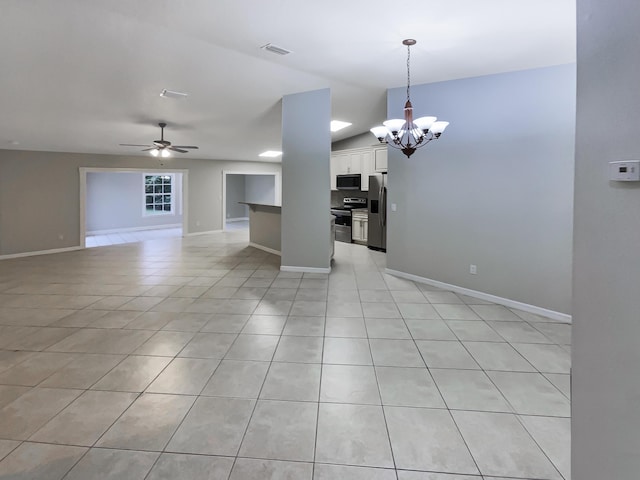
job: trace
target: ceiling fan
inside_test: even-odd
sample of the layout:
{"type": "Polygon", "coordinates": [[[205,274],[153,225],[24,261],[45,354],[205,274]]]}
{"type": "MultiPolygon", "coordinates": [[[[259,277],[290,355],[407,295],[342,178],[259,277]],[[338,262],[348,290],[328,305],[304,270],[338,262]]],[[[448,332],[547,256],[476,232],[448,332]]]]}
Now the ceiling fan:
{"type": "Polygon", "coordinates": [[[188,153],[188,149],[198,149],[198,146],[184,146],[182,145],[178,146],[174,145],[169,141],[164,139],[164,129],[167,123],[161,122],[157,125],[159,125],[161,129],[161,136],[160,140],[154,140],[152,145],[130,144],[120,144],[120,146],[149,147],[142,150],[143,151],[149,151],[151,155],[156,156],[160,155],[163,157],[167,157],[170,155],[169,151],[172,151],[182,153],[188,153]]]}

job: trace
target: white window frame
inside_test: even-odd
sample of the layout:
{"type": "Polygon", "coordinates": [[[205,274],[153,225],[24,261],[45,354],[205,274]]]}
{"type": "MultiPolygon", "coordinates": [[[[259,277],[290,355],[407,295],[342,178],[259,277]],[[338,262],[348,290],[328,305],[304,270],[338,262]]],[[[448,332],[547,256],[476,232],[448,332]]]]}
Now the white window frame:
{"type": "MultiPolygon", "coordinates": [[[[171,215],[176,215],[176,210],[175,205],[176,201],[175,197],[176,193],[175,188],[176,190],[175,173],[160,172],[158,173],[144,173],[142,177],[142,204],[143,216],[147,217],[171,215]],[[146,181],[147,177],[160,177],[158,176],[166,177],[170,177],[169,185],[171,186],[171,192],[167,194],[171,195],[171,199],[170,203],[166,203],[162,202],[161,205],[170,205],[170,211],[162,210],[160,211],[155,209],[151,211],[147,210],[146,196],[150,194],[146,193],[146,181]]],[[[166,195],[163,191],[161,195],[166,195]]],[[[155,191],[152,195],[156,195],[155,191]]],[[[152,205],[156,205],[155,201],[152,205]]]]}

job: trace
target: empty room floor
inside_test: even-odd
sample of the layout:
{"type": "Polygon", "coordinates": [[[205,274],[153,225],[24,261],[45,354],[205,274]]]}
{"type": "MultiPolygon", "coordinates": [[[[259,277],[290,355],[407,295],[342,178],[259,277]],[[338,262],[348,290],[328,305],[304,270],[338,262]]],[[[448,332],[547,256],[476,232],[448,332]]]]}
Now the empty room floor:
{"type": "Polygon", "coordinates": [[[569,402],[570,326],[537,316],[384,274],[385,256],[360,246],[337,243],[335,264],[331,275],[279,273],[279,258],[247,246],[247,232],[228,232],[188,238],[173,238],[2,261],[0,265],[0,478],[64,480],[473,480],[522,479],[569,480],[569,402]]]}
{"type": "Polygon", "coordinates": [[[226,221],[225,224],[225,230],[228,231],[235,231],[248,230],[249,228],[249,221],[247,220],[243,220],[239,221],[226,221]]]}
{"type": "Polygon", "coordinates": [[[87,235],[85,239],[85,244],[87,248],[137,242],[159,239],[181,237],[182,235],[182,228],[161,228],[163,229],[146,230],[119,232],[115,232],[107,234],[93,235],[87,235]]]}

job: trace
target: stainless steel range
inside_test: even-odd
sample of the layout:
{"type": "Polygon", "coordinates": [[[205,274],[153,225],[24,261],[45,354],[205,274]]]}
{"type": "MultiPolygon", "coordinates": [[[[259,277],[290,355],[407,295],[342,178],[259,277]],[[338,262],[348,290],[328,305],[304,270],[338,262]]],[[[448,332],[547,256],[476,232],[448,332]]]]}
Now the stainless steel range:
{"type": "Polygon", "coordinates": [[[343,207],[332,207],[330,213],[336,217],[336,235],[335,240],[348,243],[352,243],[352,214],[351,210],[361,208],[367,208],[367,198],[349,197],[343,199],[343,207]]]}

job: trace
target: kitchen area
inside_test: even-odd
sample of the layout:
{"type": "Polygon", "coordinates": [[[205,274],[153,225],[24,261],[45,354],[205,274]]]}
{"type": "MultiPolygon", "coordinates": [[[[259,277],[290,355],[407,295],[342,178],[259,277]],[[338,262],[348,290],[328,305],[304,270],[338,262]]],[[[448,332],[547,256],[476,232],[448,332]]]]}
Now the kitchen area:
{"type": "MultiPolygon", "coordinates": [[[[335,249],[334,242],[339,242],[361,245],[380,252],[386,252],[387,200],[387,147],[375,146],[354,148],[332,151],[330,161],[330,207],[329,254],[332,259],[335,249]]],[[[254,247],[277,255],[281,255],[281,206],[263,202],[241,201],[237,203],[248,206],[249,244],[254,247]]]]}
{"type": "Polygon", "coordinates": [[[331,213],[335,218],[335,240],[340,242],[361,244],[371,249],[385,252],[386,248],[387,164],[387,148],[383,146],[376,146],[334,151],[331,156],[331,213]]]}

